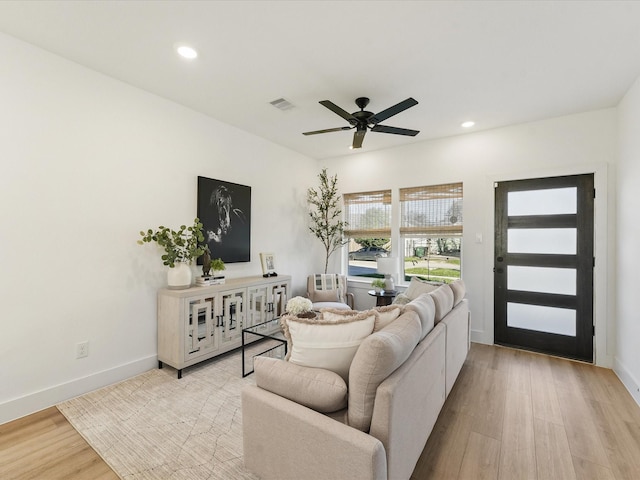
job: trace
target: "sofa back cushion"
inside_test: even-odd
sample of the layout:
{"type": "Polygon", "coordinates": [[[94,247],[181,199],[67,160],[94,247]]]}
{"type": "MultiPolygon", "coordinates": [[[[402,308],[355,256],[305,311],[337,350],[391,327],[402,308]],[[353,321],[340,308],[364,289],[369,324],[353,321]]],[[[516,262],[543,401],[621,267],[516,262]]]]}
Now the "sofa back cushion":
{"type": "Polygon", "coordinates": [[[446,283],[435,290],[429,293],[433,300],[435,305],[435,324],[439,323],[451,310],[453,308],[454,296],[452,289],[446,283]]]}
{"type": "Polygon", "coordinates": [[[421,323],[422,331],[421,340],[433,329],[435,322],[435,304],[432,296],[426,293],[425,292],[404,306],[404,311],[413,311],[417,313],[421,323]]]}
{"type": "Polygon", "coordinates": [[[422,328],[417,312],[407,311],[386,327],[363,340],[353,359],[349,373],[348,396],[348,421],[349,425],[362,431],[367,432],[370,428],[377,388],[386,378],[405,362],[421,338],[422,328]]]}
{"type": "Polygon", "coordinates": [[[424,293],[428,293],[437,289],[439,285],[420,279],[414,276],[412,277],[409,285],[404,294],[411,300],[415,299],[420,295],[424,293]]]}
{"type": "Polygon", "coordinates": [[[449,285],[454,295],[454,300],[453,305],[454,307],[458,305],[466,295],[466,287],[462,279],[457,279],[449,285]]]}

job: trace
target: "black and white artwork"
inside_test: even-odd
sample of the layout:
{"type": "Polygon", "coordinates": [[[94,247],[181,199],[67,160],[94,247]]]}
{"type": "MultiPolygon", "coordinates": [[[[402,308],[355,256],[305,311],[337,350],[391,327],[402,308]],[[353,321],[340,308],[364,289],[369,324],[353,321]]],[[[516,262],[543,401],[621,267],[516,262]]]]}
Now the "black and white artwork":
{"type": "Polygon", "coordinates": [[[221,258],[225,263],[244,262],[250,262],[251,187],[198,176],[198,193],[197,216],[203,224],[205,242],[209,247],[212,258],[221,258]]]}

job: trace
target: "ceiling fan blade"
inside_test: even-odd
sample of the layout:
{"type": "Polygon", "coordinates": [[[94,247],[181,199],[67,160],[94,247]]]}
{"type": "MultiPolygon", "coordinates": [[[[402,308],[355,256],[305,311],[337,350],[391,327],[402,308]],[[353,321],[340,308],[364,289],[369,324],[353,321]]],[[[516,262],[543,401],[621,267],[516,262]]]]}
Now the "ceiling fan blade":
{"type": "Polygon", "coordinates": [[[409,108],[419,103],[411,97],[374,115],[368,119],[368,124],[376,124],[409,108]]]}
{"type": "Polygon", "coordinates": [[[420,131],[408,129],[389,126],[383,125],[378,124],[371,128],[371,131],[375,132],[386,133],[401,135],[412,136],[416,136],[420,131]]]}
{"type": "Polygon", "coordinates": [[[353,127],[343,126],[345,127],[340,127],[320,130],[307,132],[303,132],[303,135],[311,135],[327,133],[340,131],[349,130],[353,127]]]}
{"type": "Polygon", "coordinates": [[[324,100],[319,102],[321,104],[343,118],[353,125],[357,124],[357,119],[350,113],[346,111],[332,102],[328,100],[324,100]]]}
{"type": "Polygon", "coordinates": [[[360,148],[362,147],[363,140],[366,133],[366,129],[358,129],[354,134],[352,146],[353,149],[360,148]]]}

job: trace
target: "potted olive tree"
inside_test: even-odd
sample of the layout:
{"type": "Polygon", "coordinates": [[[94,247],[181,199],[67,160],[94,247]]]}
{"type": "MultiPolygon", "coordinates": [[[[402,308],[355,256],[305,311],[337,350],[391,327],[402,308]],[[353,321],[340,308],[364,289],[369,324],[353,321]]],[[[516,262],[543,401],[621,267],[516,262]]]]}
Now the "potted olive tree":
{"type": "Polygon", "coordinates": [[[187,288],[191,285],[192,275],[190,265],[194,259],[202,255],[206,248],[201,244],[204,240],[203,225],[196,217],[192,226],[182,225],[177,231],[161,225],[155,230],[140,231],[141,239],[137,241],[140,245],[153,242],[164,249],[164,253],[161,257],[163,264],[169,267],[168,276],[168,287],[176,289],[187,288]]]}
{"type": "Polygon", "coordinates": [[[334,251],[348,242],[344,237],[344,230],[347,224],[341,220],[340,198],[337,187],[337,174],[330,178],[325,167],[319,175],[320,183],[319,189],[309,188],[307,192],[307,200],[310,208],[309,213],[311,222],[309,229],[323,244],[325,251],[325,268],[324,273],[327,273],[329,258],[334,251]]]}

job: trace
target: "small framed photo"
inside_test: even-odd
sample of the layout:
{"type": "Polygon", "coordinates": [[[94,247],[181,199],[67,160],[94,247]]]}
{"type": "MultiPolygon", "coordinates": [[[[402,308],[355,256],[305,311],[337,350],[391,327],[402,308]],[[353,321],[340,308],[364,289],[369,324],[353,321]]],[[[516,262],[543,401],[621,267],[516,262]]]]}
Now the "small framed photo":
{"type": "Polygon", "coordinates": [[[276,272],[275,271],[275,261],[273,253],[260,253],[260,256],[263,273],[264,276],[274,276],[276,272]]]}

